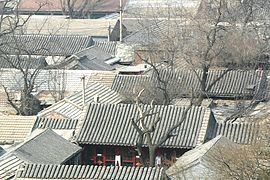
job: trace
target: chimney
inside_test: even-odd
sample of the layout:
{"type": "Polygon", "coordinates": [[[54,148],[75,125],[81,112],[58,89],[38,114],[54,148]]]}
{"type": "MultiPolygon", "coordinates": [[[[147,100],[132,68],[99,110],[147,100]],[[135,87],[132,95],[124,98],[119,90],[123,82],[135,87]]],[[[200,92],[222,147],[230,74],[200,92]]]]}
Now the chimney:
{"type": "Polygon", "coordinates": [[[82,82],[82,98],[83,106],[85,106],[85,77],[84,74],[81,78],[82,82]]]}
{"type": "Polygon", "coordinates": [[[99,97],[100,96],[96,95],[94,97],[94,103],[99,103],[99,97]]]}

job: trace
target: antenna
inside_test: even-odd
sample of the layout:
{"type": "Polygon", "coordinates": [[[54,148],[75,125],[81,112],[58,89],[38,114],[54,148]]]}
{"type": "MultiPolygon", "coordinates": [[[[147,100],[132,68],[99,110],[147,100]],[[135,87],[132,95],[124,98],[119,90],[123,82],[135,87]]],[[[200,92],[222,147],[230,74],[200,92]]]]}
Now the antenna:
{"type": "Polygon", "coordinates": [[[123,36],[122,31],[123,33],[122,26],[122,9],[123,11],[122,6],[122,0],[120,0],[120,24],[119,22],[120,26],[119,29],[120,33],[119,40],[121,43],[123,39],[123,36]]]}

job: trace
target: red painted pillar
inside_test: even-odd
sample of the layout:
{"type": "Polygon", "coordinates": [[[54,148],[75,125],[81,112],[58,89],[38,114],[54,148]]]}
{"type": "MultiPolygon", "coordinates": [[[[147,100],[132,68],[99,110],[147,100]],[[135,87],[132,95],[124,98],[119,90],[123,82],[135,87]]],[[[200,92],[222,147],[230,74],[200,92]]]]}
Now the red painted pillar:
{"type": "Polygon", "coordinates": [[[102,147],[103,150],[102,153],[103,151],[102,156],[104,166],[106,166],[106,148],[102,147]]]}
{"type": "Polygon", "coordinates": [[[93,155],[94,165],[98,164],[97,163],[97,160],[96,149],[97,148],[93,147],[93,152],[92,157],[93,155]]]}

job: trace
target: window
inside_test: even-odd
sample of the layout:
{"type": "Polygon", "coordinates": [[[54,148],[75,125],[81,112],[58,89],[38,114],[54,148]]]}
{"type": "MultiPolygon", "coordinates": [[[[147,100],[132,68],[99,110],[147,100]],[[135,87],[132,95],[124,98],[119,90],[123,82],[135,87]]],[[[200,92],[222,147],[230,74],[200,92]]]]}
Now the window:
{"type": "Polygon", "coordinates": [[[107,149],[106,147],[106,161],[109,160],[113,160],[114,162],[115,158],[115,150],[113,149],[107,149]]]}
{"type": "Polygon", "coordinates": [[[126,149],[122,151],[122,152],[123,161],[132,161],[133,160],[133,156],[134,154],[132,150],[126,149]]]}
{"type": "Polygon", "coordinates": [[[96,149],[96,164],[100,166],[104,165],[103,150],[103,149],[99,147],[97,148],[96,149]]]}
{"type": "Polygon", "coordinates": [[[88,165],[93,165],[94,163],[94,158],[95,160],[94,153],[94,149],[92,148],[88,148],[90,147],[86,148],[86,152],[84,156],[84,157],[86,160],[87,161],[83,163],[86,163],[88,165]]]}
{"type": "Polygon", "coordinates": [[[136,164],[136,162],[135,153],[133,149],[123,149],[121,154],[122,156],[122,165],[125,166],[135,166],[136,164]]]}
{"type": "Polygon", "coordinates": [[[105,152],[106,162],[106,166],[110,166],[115,164],[115,153],[116,155],[115,150],[114,148],[106,148],[105,152]]]}

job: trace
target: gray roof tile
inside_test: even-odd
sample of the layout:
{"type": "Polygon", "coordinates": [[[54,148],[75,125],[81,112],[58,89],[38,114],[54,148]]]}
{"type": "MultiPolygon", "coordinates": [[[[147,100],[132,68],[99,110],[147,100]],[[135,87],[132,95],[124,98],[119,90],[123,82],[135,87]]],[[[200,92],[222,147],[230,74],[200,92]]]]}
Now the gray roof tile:
{"type": "Polygon", "coordinates": [[[228,122],[224,123],[218,123],[216,124],[214,129],[212,138],[213,138],[219,135],[225,136],[233,142],[241,144],[250,144],[255,141],[256,141],[257,135],[259,134],[259,130],[260,126],[258,123],[252,123],[238,122],[230,123],[232,122],[228,122]]]}
{"type": "Polygon", "coordinates": [[[5,180],[10,178],[14,176],[18,167],[25,162],[21,160],[21,159],[14,155],[12,155],[8,157],[3,160],[0,160],[0,179],[1,179],[5,180]]]}
{"type": "Polygon", "coordinates": [[[116,50],[117,42],[113,42],[101,41],[95,41],[95,46],[99,47],[100,48],[105,52],[109,54],[114,57],[116,54],[116,50]]]}
{"type": "MultiPolygon", "coordinates": [[[[83,110],[82,91],[79,92],[74,94],[62,100],[47,108],[39,113],[39,116],[44,117],[45,117],[51,112],[56,112],[64,116],[65,117],[75,119],[79,119],[83,110]]],[[[92,83],[87,86],[85,90],[85,104],[94,103],[94,98],[98,96],[99,98],[99,103],[112,104],[117,104],[124,100],[124,98],[117,93],[106,86],[98,83],[92,83]]]]}
{"type": "MultiPolygon", "coordinates": [[[[92,71],[80,70],[40,70],[40,71],[37,76],[35,82],[35,89],[37,92],[44,91],[58,91],[63,90],[66,92],[76,92],[81,90],[81,83],[82,85],[81,78],[83,76],[85,76],[86,82],[87,82],[92,73],[92,71]]],[[[3,85],[9,89],[7,90],[14,91],[18,91],[22,90],[23,84],[22,78],[23,79],[22,75],[20,71],[16,69],[2,69],[1,74],[0,85],[3,85]]],[[[33,72],[35,70],[31,69],[30,68],[29,72],[33,72]]]]}
{"type": "MultiPolygon", "coordinates": [[[[249,98],[255,95],[259,95],[264,96],[262,91],[263,91],[266,80],[265,72],[261,71],[245,70],[231,70],[224,75],[220,80],[211,87],[207,94],[210,97],[230,98],[241,97],[249,98]],[[254,86],[255,87],[254,91],[246,89],[250,86],[254,86]]],[[[170,90],[170,94],[173,94],[180,97],[187,96],[190,92],[192,88],[197,93],[200,89],[200,85],[199,80],[195,75],[194,71],[188,70],[179,70],[171,71],[163,69],[164,70],[160,70],[160,74],[163,80],[167,82],[168,89],[170,90]]],[[[112,89],[120,93],[127,96],[137,95],[136,89],[148,88],[155,89],[159,86],[157,82],[157,78],[153,75],[148,75],[139,76],[131,75],[117,75],[112,85],[112,89]]],[[[210,70],[208,76],[207,83],[207,87],[225,72],[227,70],[210,70]]],[[[202,74],[203,73],[199,70],[196,71],[201,78],[202,74]]]]}
{"type": "Polygon", "coordinates": [[[163,176],[163,168],[155,167],[141,167],[109,166],[108,167],[102,166],[68,165],[49,165],[29,164],[25,164],[27,165],[22,165],[20,169],[17,173],[16,177],[18,180],[27,178],[36,179],[86,179],[90,180],[96,179],[105,180],[109,180],[113,179],[118,180],[143,180],[150,179],[161,180],[163,176]]]}
{"type": "Polygon", "coordinates": [[[78,120],[76,119],[57,119],[49,118],[37,117],[37,119],[34,126],[34,130],[36,128],[43,129],[47,128],[56,129],[75,129],[78,123],[78,120]]]}
{"type": "MultiPolygon", "coordinates": [[[[32,137],[28,140],[20,144],[12,150],[0,157],[0,179],[6,179],[15,175],[15,171],[18,169],[21,164],[29,163],[52,164],[60,164],[64,163],[80,151],[81,151],[81,147],[71,143],[63,138],[59,136],[51,130],[49,129],[43,131],[43,132],[32,137]]],[[[39,175],[45,175],[47,171],[45,169],[50,166],[42,165],[44,166],[40,166],[45,170],[37,172],[33,172],[30,168],[27,172],[32,174],[39,175]]]]}
{"type": "Polygon", "coordinates": [[[60,68],[65,67],[65,69],[70,69],[89,70],[98,70],[102,71],[107,70],[111,70],[115,69],[104,61],[111,59],[112,57],[111,55],[105,52],[100,48],[96,46],[92,46],[77,52],[69,58],[63,63],[56,66],[60,66],[60,68]]]}
{"type": "Polygon", "coordinates": [[[183,176],[181,175],[180,177],[181,172],[182,172],[189,168],[194,166],[196,164],[200,163],[206,165],[206,167],[210,167],[208,163],[214,163],[208,158],[214,155],[213,154],[217,155],[217,152],[212,154],[210,153],[214,151],[214,152],[224,148],[226,145],[226,147],[235,146],[235,143],[232,142],[225,137],[219,136],[217,136],[217,137],[211,140],[206,143],[199,146],[187,152],[180,157],[178,159],[175,164],[166,171],[166,174],[171,178],[175,180],[183,176]]]}
{"type": "Polygon", "coordinates": [[[81,50],[93,45],[93,39],[89,36],[66,35],[49,35],[27,34],[25,35],[8,35],[1,37],[0,41],[3,45],[1,46],[1,50],[9,54],[16,54],[20,50],[20,54],[24,54],[28,55],[29,53],[33,55],[45,55],[49,56],[53,55],[62,56],[69,56],[81,50]]]}
{"type": "Polygon", "coordinates": [[[80,147],[76,145],[69,142],[49,129],[46,129],[41,133],[33,137],[29,140],[23,143],[11,153],[14,154],[19,157],[19,158],[28,162],[34,163],[51,164],[59,164],[63,163],[67,160],[72,156],[80,151],[81,149],[80,147]]]}
{"type": "MultiPolygon", "coordinates": [[[[137,108],[134,104],[120,104],[116,105],[110,104],[90,104],[86,117],[79,132],[77,141],[81,144],[92,144],[111,145],[134,146],[136,143],[137,133],[131,122],[131,118],[137,118],[139,114],[137,108]]],[[[189,111],[186,120],[175,131],[180,133],[176,136],[172,137],[162,144],[162,147],[183,148],[191,148],[196,146],[201,127],[204,121],[209,122],[211,113],[208,108],[198,107],[192,107],[189,111]]],[[[152,121],[155,121],[156,117],[159,116],[161,120],[157,125],[156,130],[153,135],[153,140],[156,144],[161,135],[180,120],[186,107],[164,106],[154,106],[153,112],[158,112],[158,114],[151,116],[147,118],[147,125],[149,126],[152,121]]],[[[150,105],[142,105],[142,109],[144,110],[150,109],[150,105]]]]}
{"type": "Polygon", "coordinates": [[[34,69],[38,68],[41,69],[47,66],[47,61],[46,63],[45,57],[37,57],[37,58],[25,56],[19,56],[8,55],[4,56],[1,56],[0,59],[0,68],[20,68],[20,67],[24,69],[28,68],[29,69],[34,69]]]}

